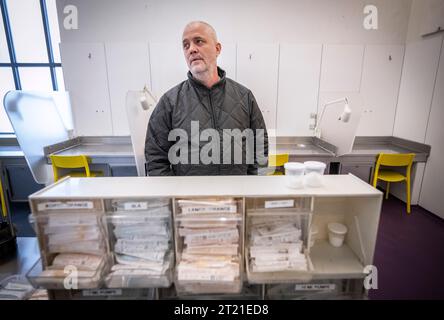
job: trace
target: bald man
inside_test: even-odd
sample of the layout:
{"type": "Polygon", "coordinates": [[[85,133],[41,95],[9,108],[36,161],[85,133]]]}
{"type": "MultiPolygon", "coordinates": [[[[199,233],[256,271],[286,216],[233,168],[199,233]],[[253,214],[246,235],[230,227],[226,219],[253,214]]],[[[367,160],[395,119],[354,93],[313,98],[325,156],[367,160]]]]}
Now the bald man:
{"type": "Polygon", "coordinates": [[[217,66],[217,59],[221,52],[222,47],[212,26],[203,21],[192,21],[185,26],[182,38],[183,53],[189,70],[188,79],[169,90],[160,99],[150,118],[146,136],[145,153],[148,176],[177,175],[238,175],[257,174],[259,166],[266,166],[268,155],[268,137],[264,120],[255,98],[250,90],[225,76],[225,71],[217,66]]]}

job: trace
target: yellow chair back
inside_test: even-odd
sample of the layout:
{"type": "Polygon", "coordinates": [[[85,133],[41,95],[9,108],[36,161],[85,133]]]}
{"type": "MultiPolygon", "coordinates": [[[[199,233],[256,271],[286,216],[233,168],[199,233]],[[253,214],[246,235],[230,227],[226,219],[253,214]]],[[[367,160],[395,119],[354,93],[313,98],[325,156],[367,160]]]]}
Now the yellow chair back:
{"type": "Polygon", "coordinates": [[[269,154],[269,159],[268,166],[271,167],[278,167],[282,166],[286,163],[289,162],[289,154],[271,154],[270,156],[269,154]]]}
{"type": "Polygon", "coordinates": [[[387,154],[381,153],[378,158],[377,163],[376,165],[391,166],[411,166],[413,162],[415,155],[414,153],[404,154],[387,154]]]}
{"type": "Polygon", "coordinates": [[[386,182],[386,200],[389,196],[390,184],[392,182],[406,182],[407,213],[411,213],[411,169],[415,155],[414,153],[404,154],[387,154],[381,153],[378,157],[376,164],[373,181],[373,186],[376,187],[379,179],[386,182]],[[407,167],[405,176],[398,172],[393,170],[387,169],[385,167],[407,167]],[[380,169],[381,166],[384,166],[384,168],[380,169]]]}
{"type": "Polygon", "coordinates": [[[84,155],[68,156],[54,155],[50,155],[50,157],[52,164],[54,176],[54,181],[58,181],[60,177],[59,176],[58,169],[67,169],[84,168],[85,172],[85,177],[90,177],[91,175],[89,167],[89,161],[88,157],[84,155]]]}

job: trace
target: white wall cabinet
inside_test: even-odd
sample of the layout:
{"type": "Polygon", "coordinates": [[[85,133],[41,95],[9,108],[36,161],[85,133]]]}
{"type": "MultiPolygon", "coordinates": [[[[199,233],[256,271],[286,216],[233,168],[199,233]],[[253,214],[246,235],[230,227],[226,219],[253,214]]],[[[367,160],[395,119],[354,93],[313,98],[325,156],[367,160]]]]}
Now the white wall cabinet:
{"type": "Polygon", "coordinates": [[[153,92],[158,99],[166,92],[183,81],[187,79],[188,67],[180,44],[162,43],[150,43],[150,59],[152,83],[152,88],[153,92]]]}
{"type": "Polygon", "coordinates": [[[251,90],[253,93],[263,114],[267,129],[276,129],[276,113],[277,95],[279,44],[239,44],[237,54],[237,81],[251,90]]]}
{"type": "Polygon", "coordinates": [[[320,90],[326,92],[348,92],[346,91],[357,92],[361,91],[360,90],[362,65],[364,50],[364,45],[324,45],[323,49],[321,77],[320,90]]]}
{"type": "Polygon", "coordinates": [[[439,57],[442,39],[441,37],[435,37],[416,42],[411,43],[406,46],[406,50],[396,115],[393,135],[399,137],[423,143],[425,139],[427,124],[429,116],[439,57]]]}
{"type": "Polygon", "coordinates": [[[112,123],[112,114],[110,106],[110,101],[104,45],[101,43],[61,43],[62,64],[63,64],[66,89],[70,94],[72,104],[75,127],[76,135],[88,135],[101,136],[113,134],[112,123]]]}
{"type": "Polygon", "coordinates": [[[221,53],[218,58],[217,61],[219,67],[226,71],[226,77],[236,80],[236,60],[237,48],[236,44],[230,43],[223,43],[221,53]]]}
{"type": "Polygon", "coordinates": [[[426,164],[425,172],[420,195],[420,205],[426,209],[436,214],[444,219],[444,199],[442,196],[442,191],[444,188],[444,176],[442,168],[442,164],[444,156],[444,127],[442,123],[444,119],[444,49],[442,47],[439,67],[435,87],[431,111],[430,114],[425,143],[431,145],[431,153],[426,164]]]}
{"type": "Polygon", "coordinates": [[[108,74],[108,80],[110,92],[110,98],[112,118],[113,130],[113,135],[129,135],[128,121],[125,106],[126,95],[129,90],[141,90],[146,85],[151,90],[150,77],[149,52],[148,43],[125,43],[106,43],[105,45],[108,74]]]}
{"type": "Polygon", "coordinates": [[[278,97],[277,110],[277,135],[282,136],[310,136],[314,132],[308,127],[315,121],[310,119],[310,113],[316,113],[318,100],[319,83],[322,49],[322,45],[308,45],[280,44],[279,67],[278,97]]]}
{"type": "Polygon", "coordinates": [[[370,45],[365,48],[361,89],[364,104],[363,111],[357,134],[360,136],[391,136],[395,119],[396,106],[398,97],[404,54],[404,46],[400,45],[370,45]]]}

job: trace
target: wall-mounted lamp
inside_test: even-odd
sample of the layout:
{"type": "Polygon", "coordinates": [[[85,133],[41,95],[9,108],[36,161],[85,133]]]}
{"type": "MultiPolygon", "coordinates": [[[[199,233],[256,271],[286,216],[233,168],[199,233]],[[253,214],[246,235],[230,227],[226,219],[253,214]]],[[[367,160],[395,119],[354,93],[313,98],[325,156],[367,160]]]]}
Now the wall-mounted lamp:
{"type": "Polygon", "coordinates": [[[327,106],[328,106],[339,103],[344,103],[344,108],[342,113],[338,119],[338,121],[341,121],[345,123],[349,122],[351,115],[352,111],[349,106],[348,99],[345,97],[340,99],[329,102],[328,102],[323,106],[323,110],[314,130],[315,136],[321,139],[321,135],[320,126],[322,122],[323,116],[325,112],[327,106]]]}
{"type": "Polygon", "coordinates": [[[142,107],[143,110],[149,110],[149,108],[156,105],[157,104],[157,100],[155,97],[148,89],[145,84],[143,89],[142,94],[140,98],[140,103],[142,107]]]}

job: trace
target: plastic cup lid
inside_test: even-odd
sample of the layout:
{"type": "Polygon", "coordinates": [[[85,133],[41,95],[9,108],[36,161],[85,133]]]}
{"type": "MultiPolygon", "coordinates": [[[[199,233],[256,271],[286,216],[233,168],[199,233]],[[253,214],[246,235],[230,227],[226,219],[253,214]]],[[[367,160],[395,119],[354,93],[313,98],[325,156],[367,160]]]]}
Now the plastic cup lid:
{"type": "Polygon", "coordinates": [[[332,232],[338,234],[343,234],[347,233],[347,227],[344,225],[340,223],[329,223],[328,225],[328,229],[332,232]]]}
{"type": "Polygon", "coordinates": [[[317,169],[317,168],[321,169],[325,169],[326,168],[326,164],[322,162],[314,161],[308,161],[304,162],[304,164],[306,167],[314,168],[317,169]]]}
{"type": "Polygon", "coordinates": [[[286,169],[293,170],[301,170],[305,169],[305,165],[303,163],[297,162],[288,162],[284,164],[284,168],[286,169]]]}

